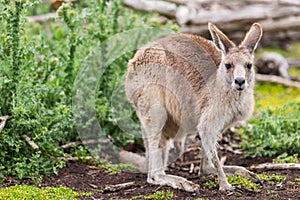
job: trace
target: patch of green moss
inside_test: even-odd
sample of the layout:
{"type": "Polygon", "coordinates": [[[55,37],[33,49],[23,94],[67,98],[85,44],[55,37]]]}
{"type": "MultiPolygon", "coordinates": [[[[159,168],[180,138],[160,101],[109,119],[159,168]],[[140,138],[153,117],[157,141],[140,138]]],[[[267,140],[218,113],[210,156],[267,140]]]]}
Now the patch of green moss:
{"type": "Polygon", "coordinates": [[[51,187],[39,188],[34,186],[22,185],[15,185],[15,186],[3,188],[0,188],[0,200],[13,200],[20,199],[24,200],[37,199],[58,200],[60,199],[71,200],[77,199],[77,197],[86,197],[91,196],[94,194],[91,192],[77,192],[65,187],[57,187],[53,188],[51,187]]]}

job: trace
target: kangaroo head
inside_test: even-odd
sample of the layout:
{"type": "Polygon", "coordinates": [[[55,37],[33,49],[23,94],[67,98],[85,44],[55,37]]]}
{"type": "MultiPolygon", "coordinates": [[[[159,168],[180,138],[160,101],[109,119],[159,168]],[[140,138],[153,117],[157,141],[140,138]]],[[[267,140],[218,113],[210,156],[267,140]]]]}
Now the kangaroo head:
{"type": "Polygon", "coordinates": [[[240,91],[244,90],[246,88],[253,83],[254,79],[254,70],[253,68],[254,52],[260,39],[262,35],[262,29],[259,23],[255,23],[253,24],[243,40],[238,46],[234,44],[231,40],[214,25],[210,23],[208,25],[213,41],[216,46],[222,53],[222,60],[219,69],[224,81],[234,88],[240,91]]]}

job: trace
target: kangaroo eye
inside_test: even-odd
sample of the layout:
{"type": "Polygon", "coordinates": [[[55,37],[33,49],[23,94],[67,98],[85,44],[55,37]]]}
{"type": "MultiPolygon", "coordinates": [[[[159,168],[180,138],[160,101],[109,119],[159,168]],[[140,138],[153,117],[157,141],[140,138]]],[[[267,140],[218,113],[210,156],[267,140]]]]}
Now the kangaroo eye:
{"type": "Polygon", "coordinates": [[[252,67],[252,64],[250,63],[249,63],[245,66],[249,69],[253,68],[252,67]]]}
{"type": "Polygon", "coordinates": [[[227,69],[227,70],[231,68],[232,68],[232,64],[228,63],[226,63],[225,66],[227,69]]]}

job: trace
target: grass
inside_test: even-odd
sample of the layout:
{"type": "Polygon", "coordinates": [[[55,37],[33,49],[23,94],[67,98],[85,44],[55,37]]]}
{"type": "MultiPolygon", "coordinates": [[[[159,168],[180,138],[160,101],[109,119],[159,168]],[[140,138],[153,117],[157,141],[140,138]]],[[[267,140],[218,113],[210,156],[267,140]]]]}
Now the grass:
{"type": "Polygon", "coordinates": [[[73,190],[63,187],[57,187],[53,188],[51,187],[39,188],[34,186],[22,185],[15,185],[15,186],[3,188],[0,188],[0,200],[15,200],[19,199],[26,200],[34,199],[53,200],[62,200],[60,199],[69,200],[73,200],[78,198],[79,197],[89,197],[93,195],[93,193],[91,192],[77,192],[73,190]]]}
{"type": "Polygon", "coordinates": [[[256,111],[261,110],[265,110],[268,108],[274,109],[277,107],[283,107],[286,103],[295,102],[300,102],[300,89],[290,88],[280,85],[269,83],[260,83],[256,85],[255,93],[256,107],[256,111]]]}

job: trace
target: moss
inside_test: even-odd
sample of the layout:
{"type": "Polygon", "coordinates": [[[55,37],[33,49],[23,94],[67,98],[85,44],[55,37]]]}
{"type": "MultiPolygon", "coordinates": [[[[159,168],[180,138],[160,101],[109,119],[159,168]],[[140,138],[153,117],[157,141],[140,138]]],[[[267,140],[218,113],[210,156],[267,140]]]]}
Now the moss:
{"type": "Polygon", "coordinates": [[[0,188],[0,200],[7,200],[24,199],[22,200],[31,199],[41,199],[54,200],[63,199],[70,200],[77,199],[77,197],[86,197],[91,196],[94,194],[91,192],[77,192],[67,188],[60,186],[62,187],[58,187],[52,188],[53,187],[39,188],[34,186],[22,185],[15,185],[15,186],[3,188],[0,188]]]}
{"type": "Polygon", "coordinates": [[[143,199],[148,200],[163,200],[172,199],[174,195],[173,192],[172,192],[169,190],[165,191],[167,192],[161,191],[157,191],[153,194],[152,195],[144,196],[143,199]]]}

